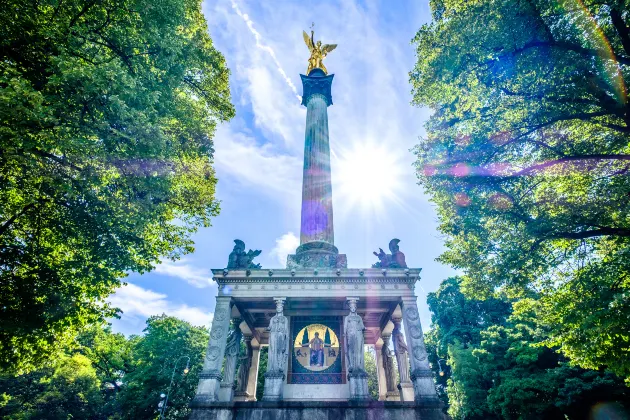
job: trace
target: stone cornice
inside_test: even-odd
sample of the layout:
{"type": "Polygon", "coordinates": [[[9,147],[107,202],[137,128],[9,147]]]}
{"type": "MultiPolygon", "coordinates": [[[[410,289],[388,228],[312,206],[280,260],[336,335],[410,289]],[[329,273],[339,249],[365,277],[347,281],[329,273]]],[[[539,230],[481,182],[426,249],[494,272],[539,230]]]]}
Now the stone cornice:
{"type": "Polygon", "coordinates": [[[413,284],[420,279],[421,269],[405,269],[397,268],[384,270],[380,269],[371,268],[367,269],[328,269],[306,270],[271,269],[243,270],[212,269],[213,277],[218,284],[259,283],[364,283],[404,283],[413,284]]]}

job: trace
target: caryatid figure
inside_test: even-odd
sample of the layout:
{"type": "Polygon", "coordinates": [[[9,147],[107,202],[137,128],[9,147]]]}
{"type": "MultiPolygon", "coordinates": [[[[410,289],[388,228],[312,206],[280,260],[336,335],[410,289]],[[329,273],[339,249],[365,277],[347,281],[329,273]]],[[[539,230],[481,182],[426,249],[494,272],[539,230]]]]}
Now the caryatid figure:
{"type": "Polygon", "coordinates": [[[283,303],[280,301],[276,301],[276,314],[270,321],[270,325],[267,330],[270,331],[269,342],[269,346],[268,365],[267,370],[268,372],[285,373],[286,365],[288,357],[287,351],[288,347],[288,320],[283,314],[283,303]]]}
{"type": "Polygon", "coordinates": [[[357,305],[356,299],[349,299],[350,314],[345,318],[344,325],[344,329],[346,349],[346,355],[348,363],[348,372],[351,373],[364,371],[364,335],[365,327],[361,317],[356,313],[357,305]]]}
{"type": "Polygon", "coordinates": [[[271,318],[268,331],[270,331],[269,340],[269,347],[267,371],[265,377],[263,400],[270,401],[282,400],[283,390],[283,384],[285,377],[288,354],[288,320],[283,314],[284,298],[276,298],[276,315],[271,318]]]}

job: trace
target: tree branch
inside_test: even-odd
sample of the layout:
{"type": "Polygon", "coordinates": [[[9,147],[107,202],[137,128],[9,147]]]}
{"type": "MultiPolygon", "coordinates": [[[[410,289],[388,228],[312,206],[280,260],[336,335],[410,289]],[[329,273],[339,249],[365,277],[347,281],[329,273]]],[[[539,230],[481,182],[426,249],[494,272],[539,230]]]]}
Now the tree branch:
{"type": "Polygon", "coordinates": [[[593,230],[589,230],[578,232],[563,232],[551,234],[548,235],[547,238],[554,239],[583,239],[601,236],[611,236],[630,237],[630,229],[618,228],[603,227],[603,228],[593,230]]]}
{"type": "Polygon", "coordinates": [[[591,155],[584,155],[568,156],[558,159],[552,160],[528,167],[512,174],[508,176],[508,178],[521,176],[530,174],[537,171],[548,168],[548,167],[564,163],[576,161],[601,160],[615,160],[630,161],[630,155],[604,154],[593,154],[591,155]]]}

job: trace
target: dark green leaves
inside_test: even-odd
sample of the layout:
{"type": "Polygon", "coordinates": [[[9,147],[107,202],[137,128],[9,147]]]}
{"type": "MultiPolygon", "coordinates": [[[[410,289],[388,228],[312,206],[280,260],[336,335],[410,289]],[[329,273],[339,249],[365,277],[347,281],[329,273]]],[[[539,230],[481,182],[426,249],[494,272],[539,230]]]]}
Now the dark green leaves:
{"type": "Polygon", "coordinates": [[[630,47],[628,35],[628,3],[618,2],[444,0],[432,2],[435,21],[422,27],[414,39],[418,60],[411,76],[415,103],[436,110],[427,124],[427,136],[416,148],[419,181],[436,203],[448,250],[439,259],[466,272],[462,286],[467,295],[486,298],[500,291],[515,299],[538,295],[543,301],[539,315],[550,328],[550,342],[583,367],[608,367],[627,378],[630,367],[630,335],[621,332],[630,330],[629,259],[623,258],[630,246],[630,110],[626,89],[630,76],[630,47]],[[589,347],[589,342],[597,342],[598,350],[589,347]]]}
{"type": "Polygon", "coordinates": [[[0,365],[23,371],[39,364],[81,327],[116,314],[102,301],[115,289],[128,271],[149,271],[161,257],[174,257],[193,250],[189,235],[200,226],[208,226],[219,207],[214,198],[215,177],[212,165],[212,136],[217,123],[234,115],[229,99],[228,73],[223,56],[212,46],[198,0],[42,1],[10,0],[0,13],[0,262],[0,365]]]}

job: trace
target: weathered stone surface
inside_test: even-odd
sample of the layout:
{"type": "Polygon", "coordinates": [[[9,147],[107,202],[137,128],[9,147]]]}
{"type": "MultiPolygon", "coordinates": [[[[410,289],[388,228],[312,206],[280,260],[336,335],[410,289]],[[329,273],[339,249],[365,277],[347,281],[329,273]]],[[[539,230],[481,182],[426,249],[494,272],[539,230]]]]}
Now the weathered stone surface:
{"type": "Polygon", "coordinates": [[[446,418],[442,412],[439,402],[432,401],[412,403],[372,401],[360,402],[351,401],[347,402],[289,402],[285,401],[267,402],[257,402],[218,403],[210,407],[196,407],[191,416],[190,420],[442,420],[446,418]]]}

